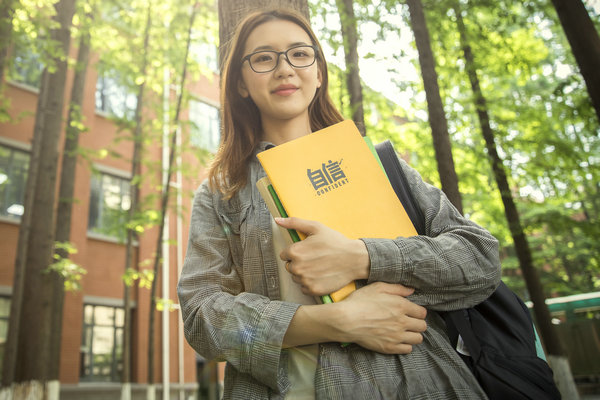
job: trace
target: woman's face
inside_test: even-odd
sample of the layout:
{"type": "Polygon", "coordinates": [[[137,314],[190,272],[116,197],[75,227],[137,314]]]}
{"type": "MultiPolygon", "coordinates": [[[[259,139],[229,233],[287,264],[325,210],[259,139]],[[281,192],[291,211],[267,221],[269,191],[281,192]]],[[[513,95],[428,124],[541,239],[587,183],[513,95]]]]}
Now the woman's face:
{"type": "MultiPolygon", "coordinates": [[[[292,67],[286,59],[285,55],[279,55],[279,60],[274,70],[262,73],[255,72],[246,60],[242,65],[242,79],[238,88],[240,94],[244,97],[251,97],[259,110],[264,124],[271,122],[305,118],[305,123],[309,120],[308,107],[315,95],[316,90],[321,86],[321,75],[316,61],[308,67],[298,68],[292,67]]],[[[251,32],[246,41],[244,49],[244,56],[262,50],[269,50],[281,52],[299,45],[312,45],[309,35],[299,26],[292,22],[285,20],[273,20],[260,25],[251,32]]],[[[272,53],[267,57],[278,57],[272,53]]],[[[256,64],[263,59],[258,57],[256,64]]]]}

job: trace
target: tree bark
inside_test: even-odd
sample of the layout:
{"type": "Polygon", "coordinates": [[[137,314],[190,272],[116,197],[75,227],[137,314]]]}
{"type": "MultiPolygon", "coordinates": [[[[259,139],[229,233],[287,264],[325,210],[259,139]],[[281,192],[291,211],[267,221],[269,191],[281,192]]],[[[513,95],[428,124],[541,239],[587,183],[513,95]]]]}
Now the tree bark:
{"type": "Polygon", "coordinates": [[[222,71],[224,58],[226,55],[229,42],[239,22],[247,15],[253,12],[261,9],[274,8],[285,8],[294,10],[300,13],[308,20],[310,19],[308,4],[307,0],[252,0],[248,1],[230,0],[218,0],[219,28],[219,70],[222,71]]]}
{"type": "MultiPolygon", "coordinates": [[[[81,123],[81,110],[83,105],[84,89],[90,50],[90,36],[89,32],[82,36],[79,42],[78,56],[71,94],[63,153],[56,220],[58,221],[55,232],[55,242],[70,242],[71,222],[75,176],[80,129],[76,123],[81,123]]],[[[61,275],[56,273],[52,275],[54,282],[54,293],[52,297],[52,328],[51,333],[50,380],[59,380],[61,346],[62,324],[64,297],[64,280],[61,275]]],[[[56,254],[62,258],[68,258],[69,254],[64,250],[57,249],[56,254]]]]}
{"type": "MultiPolygon", "coordinates": [[[[28,168],[28,175],[24,197],[24,212],[21,218],[16,253],[9,323],[4,353],[2,375],[2,387],[8,387],[15,382],[15,377],[19,338],[23,296],[25,288],[25,262],[27,253],[29,236],[31,229],[31,222],[33,205],[42,141],[43,114],[36,115],[32,146],[28,168]]],[[[46,106],[48,95],[48,73],[45,69],[42,75],[40,89],[36,109],[41,110],[46,106]]]]}
{"type": "Polygon", "coordinates": [[[12,41],[12,32],[13,30],[12,21],[15,9],[17,5],[17,0],[7,0],[0,3],[0,90],[2,89],[4,78],[4,72],[8,57],[8,51],[12,41]]]}
{"type": "Polygon", "coordinates": [[[356,19],[354,13],[352,0],[336,0],[336,3],[341,22],[346,69],[345,74],[347,88],[350,99],[350,107],[353,121],[354,121],[362,136],[366,136],[366,129],[364,119],[364,111],[362,89],[359,72],[358,53],[357,47],[358,45],[358,36],[356,19]]]}
{"type": "MultiPolygon", "coordinates": [[[[18,337],[14,382],[38,381],[45,382],[49,377],[51,346],[49,333],[51,328],[52,280],[46,270],[52,261],[54,241],[56,180],[57,176],[58,144],[61,131],[67,68],[66,58],[55,56],[56,69],[54,73],[45,72],[46,77],[39,94],[40,98],[36,115],[36,127],[40,127],[40,134],[33,137],[41,141],[38,164],[35,172],[31,171],[28,179],[35,179],[34,186],[28,182],[28,189],[35,190],[29,196],[32,201],[30,225],[28,235],[27,250],[24,254],[24,280],[22,299],[22,307],[19,317],[18,337]]],[[[51,33],[52,39],[60,43],[63,56],[68,54],[70,39],[70,28],[75,9],[75,0],[62,0],[55,5],[57,11],[56,18],[60,26],[51,33]]],[[[38,145],[34,143],[34,152],[38,145]]]]}
{"type": "MultiPolygon", "coordinates": [[[[552,323],[549,311],[545,301],[545,296],[537,270],[533,264],[532,256],[528,241],[523,230],[519,214],[511,193],[506,173],[501,158],[497,152],[494,134],[490,124],[487,103],[480,86],[474,58],[471,48],[468,42],[466,29],[458,3],[455,3],[454,9],[457,21],[461,44],[464,53],[466,69],[473,91],[476,110],[485,142],[488,156],[490,160],[493,172],[504,206],[505,214],[514,244],[517,256],[531,300],[534,305],[533,309],[540,335],[549,357],[565,358],[566,354],[561,344],[560,339],[552,323]]],[[[570,382],[556,382],[564,397],[578,399],[576,391],[563,389],[575,387],[572,375],[570,375],[570,382]]],[[[558,374],[563,378],[568,374],[558,374]]]]}
{"type": "Polygon", "coordinates": [[[439,88],[438,77],[435,67],[435,61],[432,49],[428,30],[421,0],[407,0],[410,16],[410,21],[417,47],[427,102],[429,118],[438,170],[443,191],[455,207],[462,213],[462,200],[459,190],[458,180],[453,159],[447,121],[444,110],[439,88]]]}
{"type": "Polygon", "coordinates": [[[599,121],[600,121],[600,72],[600,37],[586,9],[582,0],[552,0],[562,26],[570,45],[575,58],[585,82],[599,121]]]}

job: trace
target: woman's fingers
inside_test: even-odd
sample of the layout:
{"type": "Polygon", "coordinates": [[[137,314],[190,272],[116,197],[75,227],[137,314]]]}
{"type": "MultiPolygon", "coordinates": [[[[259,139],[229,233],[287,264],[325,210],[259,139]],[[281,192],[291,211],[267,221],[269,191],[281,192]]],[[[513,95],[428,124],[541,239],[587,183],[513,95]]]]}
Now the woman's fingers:
{"type": "Polygon", "coordinates": [[[286,228],[300,231],[307,234],[306,238],[283,249],[279,255],[282,260],[290,261],[287,265],[288,271],[302,279],[302,285],[306,287],[311,294],[316,295],[328,294],[338,290],[355,280],[368,278],[370,261],[366,246],[362,240],[352,240],[338,232],[318,222],[297,218],[277,218],[277,223],[286,228]]]}
{"type": "Polygon", "coordinates": [[[364,287],[351,294],[347,299],[340,303],[341,306],[346,306],[347,326],[348,333],[351,341],[371,350],[389,354],[406,354],[412,352],[412,346],[420,344],[423,340],[423,334],[427,329],[427,324],[425,320],[428,311],[423,307],[413,303],[399,293],[412,293],[413,290],[401,285],[378,282],[364,287]]]}
{"type": "Polygon", "coordinates": [[[318,232],[318,231],[323,225],[316,221],[303,219],[302,218],[292,217],[287,218],[275,217],[274,219],[276,223],[283,227],[287,229],[293,229],[301,232],[309,236],[318,232]]]}

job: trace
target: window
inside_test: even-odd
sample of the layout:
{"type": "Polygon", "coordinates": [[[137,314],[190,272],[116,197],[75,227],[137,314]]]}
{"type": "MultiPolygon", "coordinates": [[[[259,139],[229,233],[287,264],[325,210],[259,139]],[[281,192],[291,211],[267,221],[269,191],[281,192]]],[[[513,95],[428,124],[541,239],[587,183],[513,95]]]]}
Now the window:
{"type": "Polygon", "coordinates": [[[218,49],[214,44],[205,42],[199,43],[191,43],[190,51],[192,58],[200,64],[208,68],[214,72],[218,72],[218,49]]]}
{"type": "Polygon", "coordinates": [[[10,75],[10,79],[15,82],[21,83],[36,88],[40,88],[41,78],[44,67],[41,61],[40,55],[35,52],[34,49],[21,45],[16,45],[14,49],[14,54],[12,67],[10,75]]]}
{"type": "Polygon", "coordinates": [[[123,178],[113,175],[100,172],[92,174],[88,226],[88,231],[124,241],[126,236],[126,224],[127,213],[130,207],[130,184],[128,179],[123,178]]]}
{"type": "Polygon", "coordinates": [[[219,145],[220,135],[219,109],[200,101],[190,100],[190,120],[191,124],[190,133],[190,141],[192,145],[215,153],[219,145]]]}
{"type": "Polygon", "coordinates": [[[118,307],[84,304],[84,315],[81,350],[80,379],[87,382],[120,382],[122,373],[124,322],[124,308],[118,307]]]}
{"type": "Polygon", "coordinates": [[[7,338],[8,328],[10,309],[10,299],[5,297],[0,297],[0,378],[2,375],[2,369],[4,352],[6,340],[7,338]]]}
{"type": "Polygon", "coordinates": [[[2,145],[0,145],[0,216],[3,216],[16,219],[20,219],[24,210],[24,200],[29,162],[29,153],[25,151],[19,150],[2,145]]]}
{"type": "Polygon", "coordinates": [[[96,86],[95,100],[96,110],[121,118],[133,118],[138,99],[131,89],[122,83],[116,72],[105,72],[99,74],[96,86]]]}

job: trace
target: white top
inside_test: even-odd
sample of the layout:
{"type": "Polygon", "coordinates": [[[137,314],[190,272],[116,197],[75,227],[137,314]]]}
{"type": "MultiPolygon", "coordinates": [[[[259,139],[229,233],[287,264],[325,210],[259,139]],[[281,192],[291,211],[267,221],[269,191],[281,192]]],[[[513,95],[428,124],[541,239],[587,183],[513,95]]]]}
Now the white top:
{"type": "MultiPolygon", "coordinates": [[[[288,367],[288,374],[291,384],[291,390],[286,394],[286,399],[295,400],[307,400],[315,398],[315,389],[314,380],[318,358],[318,344],[302,346],[287,349],[289,352],[288,367]]],[[[279,258],[279,255],[284,248],[288,246],[288,242],[283,235],[288,234],[271,219],[272,223],[273,239],[275,255],[278,263],[281,297],[283,301],[286,301],[304,305],[317,304],[316,300],[311,296],[306,295],[301,292],[300,286],[293,281],[291,275],[285,268],[285,262],[279,258]]]]}

